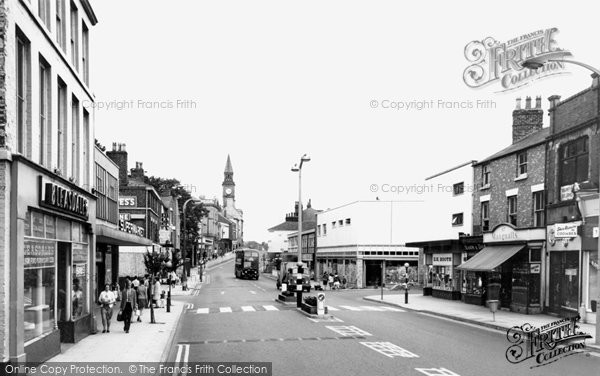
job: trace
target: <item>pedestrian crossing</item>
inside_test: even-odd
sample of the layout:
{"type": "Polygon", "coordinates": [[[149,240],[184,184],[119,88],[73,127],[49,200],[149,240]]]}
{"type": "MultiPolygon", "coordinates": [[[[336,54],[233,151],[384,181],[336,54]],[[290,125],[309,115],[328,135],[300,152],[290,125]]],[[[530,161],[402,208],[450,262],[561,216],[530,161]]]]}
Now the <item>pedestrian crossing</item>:
{"type": "MultiPolygon", "coordinates": [[[[187,305],[187,310],[196,314],[219,314],[245,312],[284,311],[297,309],[293,306],[258,305],[231,306],[215,307],[206,307],[194,308],[194,305],[187,305]]],[[[337,307],[333,306],[327,306],[328,311],[329,313],[339,311],[366,312],[405,312],[405,310],[398,308],[386,306],[357,306],[341,305],[337,307]]]]}

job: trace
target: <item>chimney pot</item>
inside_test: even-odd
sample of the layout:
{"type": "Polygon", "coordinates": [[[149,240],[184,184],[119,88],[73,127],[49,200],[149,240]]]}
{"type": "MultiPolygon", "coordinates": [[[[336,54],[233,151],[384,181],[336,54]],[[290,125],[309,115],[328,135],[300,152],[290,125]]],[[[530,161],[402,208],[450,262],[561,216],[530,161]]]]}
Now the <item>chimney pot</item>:
{"type": "Polygon", "coordinates": [[[517,98],[516,99],[516,108],[514,109],[519,110],[521,109],[521,98],[519,97],[517,98]]]}
{"type": "Polygon", "coordinates": [[[531,98],[532,97],[528,96],[526,98],[526,104],[525,108],[527,109],[531,109],[531,98]]]}
{"type": "Polygon", "coordinates": [[[536,96],[536,104],[535,108],[537,109],[541,109],[541,103],[542,99],[541,96],[536,96]]]}
{"type": "Polygon", "coordinates": [[[116,151],[117,150],[116,147],[117,149],[117,144],[118,143],[114,142],[112,144],[112,151],[116,151]]]}

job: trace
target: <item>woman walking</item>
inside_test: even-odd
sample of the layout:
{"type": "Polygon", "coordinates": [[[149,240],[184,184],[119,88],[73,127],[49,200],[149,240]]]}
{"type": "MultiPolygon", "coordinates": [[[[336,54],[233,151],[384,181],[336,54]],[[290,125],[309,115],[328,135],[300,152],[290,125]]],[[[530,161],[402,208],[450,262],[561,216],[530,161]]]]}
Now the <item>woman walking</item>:
{"type": "Polygon", "coordinates": [[[138,307],[139,311],[137,319],[137,322],[142,322],[141,317],[144,309],[148,304],[148,291],[147,287],[145,283],[140,283],[140,284],[137,289],[137,299],[138,307]]]}
{"type": "Polygon", "coordinates": [[[120,312],[122,315],[124,323],[124,329],[125,333],[129,333],[133,309],[137,309],[137,300],[136,291],[132,287],[132,282],[127,279],[125,287],[122,291],[121,295],[121,310],[120,312]]]}
{"type": "Polygon", "coordinates": [[[112,317],[112,309],[114,304],[116,300],[114,295],[110,288],[110,284],[105,284],[105,290],[101,292],[99,297],[99,301],[101,305],[101,314],[103,329],[102,333],[110,332],[110,325],[112,317]]]}

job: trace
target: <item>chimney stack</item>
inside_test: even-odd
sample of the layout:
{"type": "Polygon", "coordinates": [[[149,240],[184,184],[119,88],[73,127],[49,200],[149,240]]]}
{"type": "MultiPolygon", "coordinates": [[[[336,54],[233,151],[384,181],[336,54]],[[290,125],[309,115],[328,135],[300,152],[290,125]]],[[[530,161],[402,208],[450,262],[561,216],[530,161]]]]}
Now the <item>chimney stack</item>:
{"type": "Polygon", "coordinates": [[[527,95],[525,102],[525,108],[521,109],[521,103],[520,98],[517,98],[517,104],[515,109],[513,112],[513,123],[512,127],[513,133],[513,144],[534,133],[542,129],[543,125],[543,111],[541,107],[541,96],[536,97],[536,103],[535,108],[531,108],[531,97],[527,95]]]}
{"type": "Polygon", "coordinates": [[[144,178],[144,174],[143,163],[141,162],[136,162],[136,167],[131,169],[131,178],[138,181],[143,182],[144,178]]]}
{"type": "Polygon", "coordinates": [[[126,151],[125,144],[113,142],[112,145],[112,150],[106,152],[107,157],[111,159],[118,166],[119,170],[119,186],[128,186],[128,155],[126,151]]]}

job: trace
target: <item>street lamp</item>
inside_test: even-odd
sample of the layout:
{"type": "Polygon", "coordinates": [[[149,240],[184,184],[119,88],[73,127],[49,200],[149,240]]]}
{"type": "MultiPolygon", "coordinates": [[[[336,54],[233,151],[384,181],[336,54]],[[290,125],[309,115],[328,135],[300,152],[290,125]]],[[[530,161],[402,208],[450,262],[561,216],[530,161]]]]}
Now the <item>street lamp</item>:
{"type": "Polygon", "coordinates": [[[298,263],[297,261],[298,270],[297,287],[297,307],[301,307],[302,299],[302,276],[303,272],[302,251],[302,217],[303,205],[302,207],[301,175],[302,167],[304,162],[310,162],[310,157],[305,153],[300,159],[300,163],[294,165],[291,169],[292,172],[298,172],[299,181],[299,185],[298,216],[298,234],[297,238],[298,250],[298,263]],[[299,285],[301,289],[298,289],[299,285]]]}
{"type": "MultiPolygon", "coordinates": [[[[526,60],[521,64],[524,68],[537,69],[550,62],[558,62],[574,64],[585,68],[600,76],[600,70],[587,64],[571,60],[565,60],[564,57],[569,57],[573,55],[566,51],[558,51],[538,57],[526,60]]],[[[600,346],[600,310],[597,302],[596,311],[596,329],[595,334],[596,344],[600,346]]],[[[600,256],[600,236],[598,236],[598,253],[600,256]]],[[[600,278],[598,278],[598,282],[599,296],[600,294],[600,278]]],[[[597,297],[599,304],[600,302],[600,296],[597,297]]],[[[600,172],[600,163],[598,163],[598,168],[600,172]]],[[[599,187],[599,199],[600,197],[600,185],[599,187]]],[[[599,204],[600,206],[600,199],[599,204]]]]}
{"type": "Polygon", "coordinates": [[[405,281],[405,304],[408,304],[408,294],[409,284],[408,286],[409,281],[409,277],[408,273],[409,263],[407,262],[404,264],[405,268],[405,274],[406,272],[405,281]]]}

